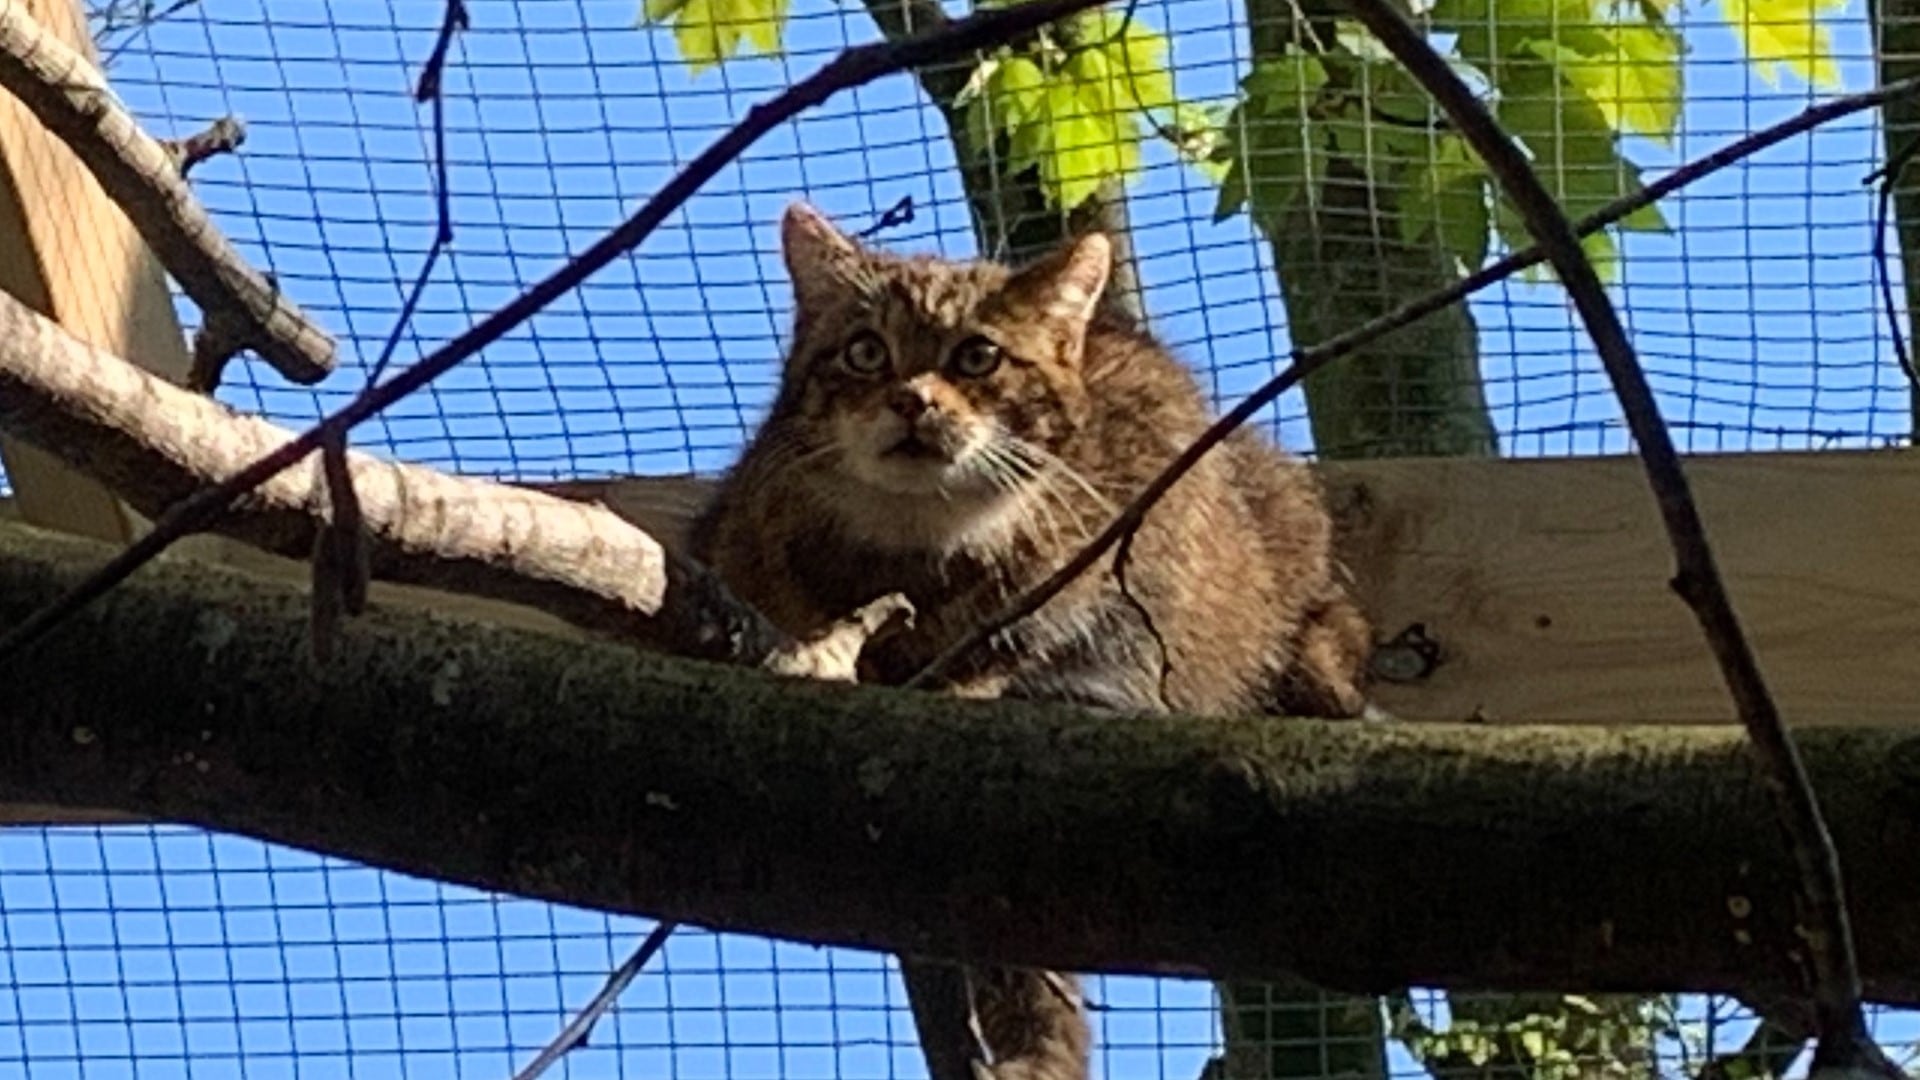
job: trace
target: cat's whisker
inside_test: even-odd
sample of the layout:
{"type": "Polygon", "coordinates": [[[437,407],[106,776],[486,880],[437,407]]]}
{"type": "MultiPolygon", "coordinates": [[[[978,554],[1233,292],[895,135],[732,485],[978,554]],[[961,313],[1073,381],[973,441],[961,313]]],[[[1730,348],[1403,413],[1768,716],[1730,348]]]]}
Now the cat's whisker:
{"type": "Polygon", "coordinates": [[[1053,453],[1027,440],[1009,434],[1004,437],[1011,449],[1045,472],[1055,474],[1069,481],[1096,503],[1101,510],[1110,516],[1119,512],[1116,503],[1073,467],[1053,453]]]}
{"type": "Polygon", "coordinates": [[[994,466],[1009,482],[1000,488],[1010,494],[1030,496],[1021,502],[1022,517],[1031,524],[1036,521],[1036,511],[1043,515],[1055,547],[1062,545],[1063,532],[1056,508],[1065,511],[1073,531],[1082,543],[1091,538],[1091,532],[1086,518],[1046,472],[1012,451],[1005,440],[995,440],[982,449],[985,460],[994,466]]]}
{"type": "Polygon", "coordinates": [[[997,441],[990,439],[981,445],[971,459],[977,471],[998,491],[1017,500],[1018,521],[1020,526],[1036,534],[1044,524],[1058,543],[1059,533],[1058,525],[1044,499],[1037,500],[1026,498],[1030,476],[1024,472],[1017,461],[1006,454],[997,441]],[[1044,521],[1035,513],[1036,507],[1047,515],[1044,521]]]}
{"type": "Polygon", "coordinates": [[[1083,477],[1055,457],[1011,435],[1006,435],[999,443],[998,450],[1013,466],[1019,469],[1033,487],[1056,503],[1070,515],[1083,540],[1091,537],[1093,523],[1088,510],[1059,482],[1062,478],[1071,480],[1109,518],[1115,511],[1112,503],[1087,484],[1083,477]]]}

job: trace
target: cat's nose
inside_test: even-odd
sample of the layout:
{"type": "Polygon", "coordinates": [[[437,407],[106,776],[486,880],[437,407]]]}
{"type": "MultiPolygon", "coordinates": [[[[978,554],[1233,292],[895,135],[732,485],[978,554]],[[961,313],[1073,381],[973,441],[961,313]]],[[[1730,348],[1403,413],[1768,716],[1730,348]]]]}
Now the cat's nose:
{"type": "Polygon", "coordinates": [[[930,409],[931,402],[924,388],[913,386],[902,386],[893,390],[888,399],[888,405],[894,412],[909,422],[916,421],[930,409]]]}

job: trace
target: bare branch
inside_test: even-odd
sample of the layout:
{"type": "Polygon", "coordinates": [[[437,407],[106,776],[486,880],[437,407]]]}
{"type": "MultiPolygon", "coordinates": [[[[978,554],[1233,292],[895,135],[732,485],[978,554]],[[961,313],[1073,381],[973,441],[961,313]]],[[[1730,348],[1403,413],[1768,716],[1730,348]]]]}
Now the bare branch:
{"type": "MultiPolygon", "coordinates": [[[[219,531],[279,555],[309,559],[340,514],[334,491],[350,490],[364,552],[337,553],[346,563],[330,581],[350,606],[364,575],[532,605],[574,625],[665,651],[748,664],[819,678],[850,678],[859,642],[901,614],[898,602],[883,601],[813,643],[793,643],[729,593],[710,572],[666,550],[652,538],[604,508],[523,489],[347,452],[339,455],[331,474],[324,468],[282,471],[253,491],[238,512],[220,520],[219,531]]],[[[156,513],[201,485],[219,482],[295,439],[293,433],[178,387],[86,344],[5,294],[0,294],[0,427],[89,472],[144,513],[156,513]]],[[[18,641],[23,629],[16,624],[6,637],[18,641]]]]}
{"type": "Polygon", "coordinates": [[[233,152],[243,145],[247,135],[244,123],[237,116],[227,115],[216,120],[203,131],[181,139],[163,139],[158,142],[173,161],[176,169],[184,179],[197,164],[215,156],[233,152]]]}
{"type": "Polygon", "coordinates": [[[1543,248],[1586,326],[1615,391],[1661,513],[1677,564],[1673,588],[1695,613],[1763,768],[1780,822],[1785,827],[1798,870],[1798,893],[1805,906],[1804,944],[1792,954],[1804,957],[1810,972],[1818,1044],[1814,1065],[1900,1076],[1869,1036],[1861,1004],[1861,987],[1838,856],[1795,741],[1784,725],[1728,596],[1676,448],[1622,322],[1561,207],[1533,171],[1527,158],[1453,69],[1386,0],[1348,0],[1355,14],[1435,99],[1486,164],[1543,248]]]}
{"type": "MultiPolygon", "coordinates": [[[[1114,717],[1037,703],[963,701],[884,688],[816,684],[377,603],[340,627],[331,664],[310,658],[305,589],[179,558],[151,567],[39,646],[5,681],[0,714],[0,801],[99,806],[286,843],[436,880],[718,929],[902,953],[917,958],[1076,970],[1267,978],[1291,971],[1335,989],[1374,992],[1409,985],[1515,991],[1546,987],[1797,994],[1795,865],[1774,832],[1765,778],[1735,726],[1393,725],[1240,718],[1114,717]]],[[[1858,890],[1865,975],[1876,999],[1920,1002],[1920,805],[1920,736],[1911,727],[1807,731],[1805,747],[1858,890]]],[[[10,624],[89,572],[107,545],[0,526],[0,626],[10,624]]]]}
{"type": "Polygon", "coordinates": [[[106,193],[115,200],[168,271],[210,318],[218,312],[234,320],[235,344],[253,349],[287,379],[304,384],[319,382],[336,366],[333,339],[241,257],[216,226],[175,167],[173,154],[143,131],[115,96],[99,71],[69,47],[45,32],[20,3],[0,2],[0,86],[13,94],[87,166],[106,193]]]}
{"type": "Polygon", "coordinates": [[[93,575],[31,619],[21,621],[0,643],[0,662],[72,613],[97,599],[180,538],[209,526],[247,493],[313,453],[334,432],[344,432],[429,383],[520,324],[640,243],[713,177],[767,133],[838,92],[890,74],[961,57],[1097,5],[1101,0],[1034,0],[1030,3],[986,9],[931,32],[896,41],[877,42],[846,49],[821,69],[762,104],[692,160],[634,215],[569,263],[404,372],[373,387],[305,433],[216,482],[184,493],[154,520],[152,527],[93,575]]]}
{"type": "Polygon", "coordinates": [[[593,999],[542,1051],[536,1058],[514,1076],[513,1080],[536,1080],[565,1055],[585,1043],[600,1018],[613,1007],[619,996],[649,962],[664,946],[677,927],[671,921],[658,923],[627,960],[611,973],[593,999]]]}
{"type": "MultiPolygon", "coordinates": [[[[1416,298],[1389,313],[1314,346],[1295,350],[1289,367],[1257,389],[1220,419],[1123,508],[1095,539],[1053,575],[955,643],[914,676],[908,686],[926,686],[995,635],[1038,610],[1096,563],[1134,529],[1170,487],[1208,452],[1254,415],[1314,372],[1388,334],[1412,324],[1547,258],[1544,247],[1537,245],[1501,259],[1449,287],[1416,298]]],[[[1596,232],[1667,195],[1765,149],[1841,117],[1880,106],[1889,100],[1920,94],[1920,79],[1911,79],[1874,91],[1831,100],[1764,130],[1742,138],[1681,167],[1580,221],[1575,229],[1581,237],[1596,232]]]]}

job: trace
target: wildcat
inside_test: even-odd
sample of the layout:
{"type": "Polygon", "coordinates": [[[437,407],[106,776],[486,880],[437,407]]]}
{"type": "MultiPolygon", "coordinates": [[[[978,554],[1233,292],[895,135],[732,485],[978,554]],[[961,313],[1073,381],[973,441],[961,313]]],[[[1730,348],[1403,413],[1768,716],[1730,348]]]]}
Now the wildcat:
{"type": "MultiPolygon", "coordinates": [[[[1212,420],[1191,372],[1150,335],[1100,303],[1111,271],[1112,244],[1098,232],[1080,236],[1024,268],[870,250],[800,202],[782,220],[782,249],[797,303],[791,344],[772,411],[691,529],[693,553],[787,633],[809,634],[884,593],[903,592],[918,612],[912,629],[871,642],[860,660],[863,681],[898,684],[1070,557],[1212,420]]],[[[1121,711],[1358,716],[1370,630],[1336,577],[1331,522],[1309,472],[1270,443],[1244,429],[1199,462],[1143,520],[1116,575],[1111,555],[1045,606],[955,666],[940,689],[957,695],[1062,700],[1121,711]]],[[[963,974],[997,1080],[1082,1080],[1091,1038],[1072,978],[1050,973],[993,967],[963,974]]],[[[934,1080],[968,1080],[952,1026],[953,968],[902,960],[934,1080]]]]}

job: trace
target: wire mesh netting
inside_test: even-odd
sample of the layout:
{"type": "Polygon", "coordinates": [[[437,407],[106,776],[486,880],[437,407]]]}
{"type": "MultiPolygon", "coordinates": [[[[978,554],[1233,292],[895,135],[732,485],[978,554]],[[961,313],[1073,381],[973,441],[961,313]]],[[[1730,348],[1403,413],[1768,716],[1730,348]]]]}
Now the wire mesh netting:
{"type": "MultiPolygon", "coordinates": [[[[399,365],[453,336],[596,239],[744,112],[852,42],[876,36],[867,8],[801,1],[786,16],[783,51],[691,72],[671,30],[638,26],[633,0],[473,0],[444,82],[445,160],[453,240],[409,318],[402,307],[439,231],[435,133],[412,88],[445,17],[439,2],[273,5],[257,0],[103,6],[94,19],[113,83],[157,135],[184,135],[229,112],[248,120],[245,149],[199,166],[193,185],[246,255],[343,339],[343,370],[318,389],[292,388],[260,365],[235,364],[220,396],[290,426],[305,425],[356,394],[396,326],[399,365]]],[[[649,924],[440,885],[242,839],[171,826],[16,826],[0,831],[0,1077],[511,1076],[599,986],[649,924]]],[[[904,76],[843,94],[765,139],[633,254],[451,374],[359,429],[356,446],[467,473],[526,478],[713,471],[729,463],[772,395],[790,304],[774,228],[784,204],[800,194],[885,246],[969,255],[1005,231],[977,230],[946,115],[904,76]]],[[[1683,448],[1742,451],[1867,446],[1907,440],[1914,414],[1875,281],[1876,198],[1862,180],[1885,156],[1876,115],[1864,112],[1715,175],[1663,203],[1668,230],[1622,232],[1615,294],[1683,448]]],[[[683,931],[562,1069],[568,1076],[911,1077],[926,1075],[893,962],[877,955],[683,931]]],[[[1221,180],[1150,138],[1124,202],[1144,306],[1155,328],[1197,367],[1217,403],[1229,403],[1278,371],[1296,340],[1281,282],[1322,272],[1311,248],[1275,245],[1245,210],[1216,218],[1221,180]]],[[[1626,442],[1606,381],[1558,286],[1513,280],[1473,299],[1469,362],[1501,453],[1526,457],[1620,451],[1626,442]]],[[[1668,139],[1630,137],[1623,152],[1651,176],[1795,112],[1816,95],[1795,78],[1771,80],[1744,56],[1722,9],[1658,4],[1685,36],[1684,99],[1668,139]]],[[[1095,979],[1097,1075],[1194,1079],[1223,1042],[1214,989],[1201,981],[1095,979]]],[[[1756,1021],[1730,1000],[1652,1001],[1639,1016],[1647,1058],[1577,1046],[1571,1062],[1536,1062],[1538,1075],[1700,1075],[1707,1053],[1748,1041],[1756,1021]]],[[[1182,102],[1231,102],[1253,62],[1244,0],[1141,0],[1128,14],[1166,34],[1182,102]]],[[[1413,1029],[1467,1030],[1468,1003],[1414,995],[1410,1014],[1368,1002],[1392,1074],[1419,1074],[1413,1029]]],[[[1273,1006],[1307,1015],[1293,1077],[1344,1075],[1353,1003],[1302,998],[1273,1006]]],[[[1296,391],[1269,418],[1292,448],[1335,456],[1376,453],[1371,426],[1323,423],[1296,391]]],[[[1859,90],[1875,80],[1865,10],[1854,0],[1824,13],[1841,85],[1859,90]]],[[[1390,365],[1359,397],[1392,420],[1448,395],[1390,365]]],[[[1882,1042],[1903,1049],[1920,1039],[1914,1016],[1877,1014],[1882,1042]]],[[[1390,154],[1393,120],[1374,116],[1352,137],[1390,154]]],[[[1403,335],[1388,346],[1417,356],[1433,339],[1403,335]]]]}

